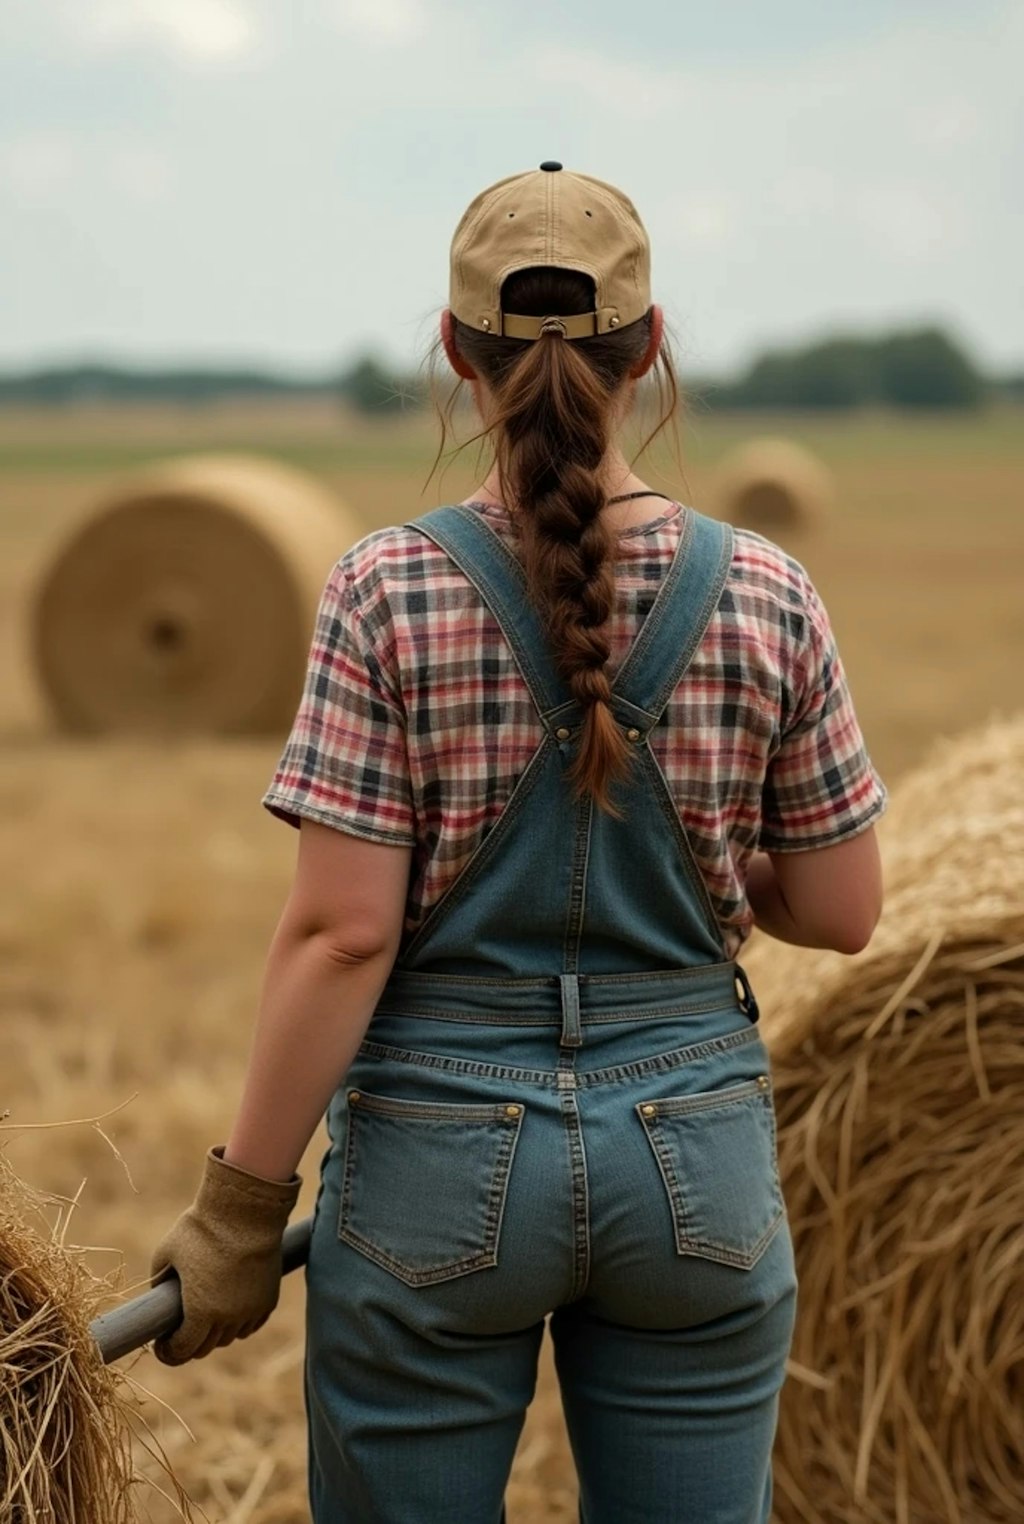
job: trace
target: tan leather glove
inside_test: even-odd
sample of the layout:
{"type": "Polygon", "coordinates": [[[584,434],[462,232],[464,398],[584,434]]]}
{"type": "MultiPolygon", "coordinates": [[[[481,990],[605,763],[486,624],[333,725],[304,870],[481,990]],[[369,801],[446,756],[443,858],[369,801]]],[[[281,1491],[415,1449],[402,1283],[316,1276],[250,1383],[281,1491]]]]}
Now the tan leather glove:
{"type": "Polygon", "coordinates": [[[268,1181],[224,1161],[222,1146],[209,1151],[201,1184],[193,1204],[178,1220],[153,1253],[151,1268],[152,1285],[177,1272],[181,1283],[183,1322],[173,1334],[154,1343],[154,1352],[162,1362],[173,1366],[209,1354],[213,1349],[254,1333],[275,1309],[279,1297],[282,1268],[281,1239],[302,1182],[298,1175],[288,1182],[268,1181]]]}

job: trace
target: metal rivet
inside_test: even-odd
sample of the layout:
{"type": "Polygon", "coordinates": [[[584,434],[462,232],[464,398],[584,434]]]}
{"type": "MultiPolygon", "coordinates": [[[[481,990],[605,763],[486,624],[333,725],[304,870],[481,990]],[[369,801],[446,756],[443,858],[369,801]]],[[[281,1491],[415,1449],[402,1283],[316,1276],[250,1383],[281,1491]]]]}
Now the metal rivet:
{"type": "Polygon", "coordinates": [[[655,1116],[657,1113],[656,1107],[652,1104],[646,1104],[641,1107],[642,1115],[650,1117],[655,1116]]]}
{"type": "Polygon", "coordinates": [[[642,734],[640,730],[635,728],[629,728],[626,733],[628,739],[632,742],[637,742],[642,738],[642,734]]]}
{"type": "Polygon", "coordinates": [[[489,330],[491,326],[490,319],[486,318],[482,319],[481,325],[484,330],[489,330]]]}
{"type": "Polygon", "coordinates": [[[349,1104],[356,1104],[361,1099],[361,1095],[357,1090],[349,1093],[349,1104]]]}
{"type": "Polygon", "coordinates": [[[609,320],[609,326],[613,328],[618,326],[620,321],[619,316],[612,316],[609,320]]]}
{"type": "Polygon", "coordinates": [[[768,1077],[764,1075],[760,1075],[757,1079],[758,1085],[763,1089],[767,1089],[769,1085],[768,1077]]]}
{"type": "Polygon", "coordinates": [[[517,1105],[508,1105],[505,1109],[507,1116],[511,1118],[518,1117],[521,1113],[521,1107],[517,1105]]]}
{"type": "Polygon", "coordinates": [[[557,739],[562,740],[568,739],[570,735],[570,730],[566,727],[558,727],[555,733],[557,739]]]}

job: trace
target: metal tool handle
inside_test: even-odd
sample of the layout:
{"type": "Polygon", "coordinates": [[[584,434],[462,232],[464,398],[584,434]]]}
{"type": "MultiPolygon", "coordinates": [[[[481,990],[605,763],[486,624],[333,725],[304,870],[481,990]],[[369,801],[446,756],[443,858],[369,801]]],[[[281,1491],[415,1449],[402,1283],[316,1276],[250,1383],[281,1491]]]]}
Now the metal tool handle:
{"type": "MultiPolygon", "coordinates": [[[[183,1316],[179,1280],[175,1274],[166,1280],[135,1298],[97,1317],[90,1325],[90,1331],[100,1351],[104,1363],[108,1364],[139,1348],[145,1343],[171,1334],[180,1324],[183,1316]]],[[[282,1242],[282,1268],[284,1275],[306,1263],[314,1219],[310,1217],[289,1226],[285,1231],[282,1242]]]]}

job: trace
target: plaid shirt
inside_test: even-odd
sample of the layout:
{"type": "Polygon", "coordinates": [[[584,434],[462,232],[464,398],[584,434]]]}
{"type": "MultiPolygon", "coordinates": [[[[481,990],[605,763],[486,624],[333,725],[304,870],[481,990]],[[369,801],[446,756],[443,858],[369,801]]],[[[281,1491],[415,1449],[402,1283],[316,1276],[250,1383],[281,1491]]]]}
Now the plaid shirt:
{"type": "MultiPolygon", "coordinates": [[[[544,732],[501,629],[473,586],[441,549],[415,530],[393,526],[368,535],[343,555],[332,571],[322,597],[301,705],[264,805],[295,826],[303,816],[370,840],[414,847],[405,929],[409,936],[463,870],[502,811],[544,732]]],[[[737,530],[731,567],[716,613],[649,743],[664,773],[720,921],[727,955],[733,957],[753,924],[744,889],[745,866],[754,848],[792,851],[829,845],[857,834],[881,815],[888,796],[867,755],[826,611],[805,570],[777,546],[752,532],[737,530]]],[[[612,672],[618,668],[651,606],[678,543],[685,509],[673,503],[660,517],[618,535],[616,567],[617,604],[610,628],[612,672]]],[[[474,504],[494,529],[515,544],[513,524],[504,508],[474,504]]]]}

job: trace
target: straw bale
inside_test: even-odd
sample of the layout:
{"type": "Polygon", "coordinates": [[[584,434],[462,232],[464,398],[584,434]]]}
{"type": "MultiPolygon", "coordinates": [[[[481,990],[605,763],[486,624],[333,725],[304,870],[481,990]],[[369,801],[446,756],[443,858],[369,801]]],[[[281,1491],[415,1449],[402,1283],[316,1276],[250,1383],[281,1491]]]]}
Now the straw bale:
{"type": "Polygon", "coordinates": [[[802,951],[761,940],[744,959],[764,1010],[764,1034],[772,1053],[780,1164],[800,1278],[797,1326],[775,1450],[776,1518],[785,1524],[1018,1524],[1024,1515],[1024,853],[1024,717],[943,744],[931,760],[899,788],[881,832],[887,880],[886,908],[870,947],[856,957],[802,951]]]}
{"type": "Polygon", "coordinates": [[[157,466],[140,477],[120,483],[105,497],[89,506],[52,553],[35,592],[30,618],[34,666],[60,726],[71,731],[209,735],[271,732],[289,724],[298,700],[317,602],[332,563],[363,533],[356,519],[316,481],[279,463],[254,457],[196,455],[157,466]]]}
{"type": "Polygon", "coordinates": [[[786,438],[758,437],[748,441],[728,455],[718,470],[714,491],[715,507],[718,516],[734,524],[769,536],[812,528],[831,508],[835,496],[831,474],[820,460],[804,447],[786,438]]]}
{"type": "Polygon", "coordinates": [[[65,1244],[70,1205],[31,1191],[17,1176],[0,1150],[0,1519],[10,1524],[129,1524],[136,1518],[133,1493],[136,1478],[132,1458],[133,1433],[124,1394],[125,1376],[103,1367],[89,1332],[89,1321],[111,1287],[87,1269],[82,1255],[65,1244]]]}

